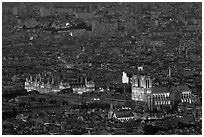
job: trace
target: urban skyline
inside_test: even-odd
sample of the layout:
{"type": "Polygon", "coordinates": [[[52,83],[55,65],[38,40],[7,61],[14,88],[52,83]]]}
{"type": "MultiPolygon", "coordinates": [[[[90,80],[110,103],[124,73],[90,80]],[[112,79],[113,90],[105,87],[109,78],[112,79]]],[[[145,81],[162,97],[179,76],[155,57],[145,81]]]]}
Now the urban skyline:
{"type": "Polygon", "coordinates": [[[41,2],[2,2],[2,129],[2,135],[202,135],[202,2],[196,2],[41,2]]]}

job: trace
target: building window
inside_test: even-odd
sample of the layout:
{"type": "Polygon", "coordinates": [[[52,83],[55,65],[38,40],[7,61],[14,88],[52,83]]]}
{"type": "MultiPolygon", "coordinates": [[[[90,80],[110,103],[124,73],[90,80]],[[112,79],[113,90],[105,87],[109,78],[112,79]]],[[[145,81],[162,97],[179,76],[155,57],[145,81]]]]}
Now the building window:
{"type": "Polygon", "coordinates": [[[148,86],[150,89],[151,85],[151,80],[149,78],[148,82],[148,86]]]}
{"type": "Polygon", "coordinates": [[[189,93],[188,96],[189,100],[191,97],[191,93],[189,93]]]}
{"type": "Polygon", "coordinates": [[[147,88],[149,88],[149,80],[147,80],[147,88]]]}
{"type": "Polygon", "coordinates": [[[163,100],[163,94],[161,94],[161,100],[163,100]]]}

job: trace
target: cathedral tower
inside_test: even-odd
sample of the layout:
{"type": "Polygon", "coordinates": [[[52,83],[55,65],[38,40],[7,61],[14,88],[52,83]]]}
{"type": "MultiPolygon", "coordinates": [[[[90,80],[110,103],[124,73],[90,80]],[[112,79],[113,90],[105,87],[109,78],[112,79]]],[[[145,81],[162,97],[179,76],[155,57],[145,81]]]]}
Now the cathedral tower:
{"type": "Polygon", "coordinates": [[[132,80],[132,94],[131,96],[132,100],[137,101],[146,101],[146,97],[148,93],[149,95],[151,92],[152,85],[152,81],[150,77],[148,76],[137,75],[133,75],[132,80]]]}

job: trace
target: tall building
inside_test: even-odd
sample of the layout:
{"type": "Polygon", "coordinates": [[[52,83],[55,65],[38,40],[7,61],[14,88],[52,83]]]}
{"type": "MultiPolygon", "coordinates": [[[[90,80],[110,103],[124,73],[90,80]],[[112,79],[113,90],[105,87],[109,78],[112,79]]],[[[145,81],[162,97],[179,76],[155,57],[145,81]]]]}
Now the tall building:
{"type": "Polygon", "coordinates": [[[43,17],[47,17],[52,15],[52,12],[54,15],[54,11],[51,11],[55,9],[51,9],[46,7],[40,7],[40,16],[43,17]]]}
{"type": "Polygon", "coordinates": [[[168,77],[171,78],[171,68],[169,66],[168,71],[168,77]]]}
{"type": "Polygon", "coordinates": [[[129,76],[128,78],[127,73],[123,72],[122,77],[122,83],[129,83],[129,76]]]}
{"type": "Polygon", "coordinates": [[[18,15],[18,8],[17,7],[13,7],[13,14],[14,16],[18,15]]]}
{"type": "Polygon", "coordinates": [[[132,100],[137,101],[144,101],[146,102],[147,95],[150,94],[151,94],[152,82],[151,78],[150,77],[150,76],[141,75],[137,74],[139,75],[133,75],[132,78],[132,100]]]}

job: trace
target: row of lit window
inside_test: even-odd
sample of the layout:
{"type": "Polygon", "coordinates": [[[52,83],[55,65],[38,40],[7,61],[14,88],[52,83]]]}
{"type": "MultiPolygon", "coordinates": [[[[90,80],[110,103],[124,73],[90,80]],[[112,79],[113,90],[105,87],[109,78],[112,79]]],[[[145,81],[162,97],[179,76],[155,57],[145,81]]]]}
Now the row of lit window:
{"type": "Polygon", "coordinates": [[[170,101],[155,101],[155,105],[159,105],[170,104],[170,101]]]}
{"type": "Polygon", "coordinates": [[[189,93],[184,93],[186,94],[182,94],[182,99],[189,98],[191,98],[191,94],[189,93]]]}
{"type": "Polygon", "coordinates": [[[162,94],[153,94],[153,98],[158,99],[163,99],[169,97],[170,93],[164,93],[162,94]]]}
{"type": "Polygon", "coordinates": [[[187,102],[191,103],[193,101],[190,99],[181,99],[181,102],[187,102]]]}

